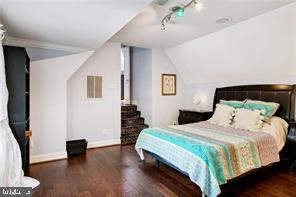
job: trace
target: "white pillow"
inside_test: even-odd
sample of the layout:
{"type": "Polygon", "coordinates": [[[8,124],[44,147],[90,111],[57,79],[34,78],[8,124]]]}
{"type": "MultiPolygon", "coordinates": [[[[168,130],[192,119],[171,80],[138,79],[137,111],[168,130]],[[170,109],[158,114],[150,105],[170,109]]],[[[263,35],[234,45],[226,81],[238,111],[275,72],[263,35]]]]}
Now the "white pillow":
{"type": "Polygon", "coordinates": [[[263,122],[264,117],[261,115],[261,111],[259,110],[252,110],[240,108],[235,110],[235,114],[232,126],[234,127],[234,128],[247,130],[252,131],[258,131],[262,128],[263,122]]]}
{"type": "Polygon", "coordinates": [[[231,125],[234,113],[235,108],[226,105],[220,104],[216,104],[216,108],[214,113],[212,117],[209,120],[210,123],[215,124],[220,126],[229,127],[231,125]]]}

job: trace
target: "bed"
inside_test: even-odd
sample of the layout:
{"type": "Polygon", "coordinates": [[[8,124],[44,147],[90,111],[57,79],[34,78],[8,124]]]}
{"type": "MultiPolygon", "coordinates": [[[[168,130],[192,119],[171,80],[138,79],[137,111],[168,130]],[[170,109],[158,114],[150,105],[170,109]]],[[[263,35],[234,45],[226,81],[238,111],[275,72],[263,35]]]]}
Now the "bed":
{"type": "MultiPolygon", "coordinates": [[[[159,162],[164,163],[186,175],[196,184],[201,188],[203,195],[210,196],[216,196],[221,193],[220,186],[227,183],[231,180],[239,178],[250,172],[260,168],[274,163],[280,161],[280,152],[283,148],[285,139],[281,145],[273,135],[267,132],[255,132],[235,129],[230,127],[223,127],[211,124],[207,121],[202,122],[165,128],[151,128],[143,130],[139,136],[136,145],[136,149],[141,159],[144,160],[144,153],[150,154],[159,162]]],[[[221,99],[226,100],[240,100],[251,99],[279,103],[280,107],[277,111],[275,115],[283,119],[288,123],[293,122],[295,115],[295,85],[251,85],[249,86],[240,86],[220,88],[216,89],[214,100],[214,108],[221,99]]],[[[286,137],[287,133],[281,136],[286,137]]]]}

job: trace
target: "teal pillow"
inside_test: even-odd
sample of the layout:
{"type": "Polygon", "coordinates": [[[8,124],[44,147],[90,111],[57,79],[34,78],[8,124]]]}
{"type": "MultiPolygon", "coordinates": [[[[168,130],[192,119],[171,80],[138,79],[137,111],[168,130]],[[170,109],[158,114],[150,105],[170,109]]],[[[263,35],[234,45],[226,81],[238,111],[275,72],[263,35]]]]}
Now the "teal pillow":
{"type": "Polygon", "coordinates": [[[220,104],[221,104],[233,107],[234,108],[243,108],[244,104],[244,103],[243,101],[229,100],[220,100],[220,104]]]}
{"type": "Polygon", "coordinates": [[[253,110],[260,110],[262,114],[265,118],[269,118],[274,115],[279,107],[279,104],[277,103],[271,102],[267,102],[252,100],[247,100],[243,108],[253,110]]]}

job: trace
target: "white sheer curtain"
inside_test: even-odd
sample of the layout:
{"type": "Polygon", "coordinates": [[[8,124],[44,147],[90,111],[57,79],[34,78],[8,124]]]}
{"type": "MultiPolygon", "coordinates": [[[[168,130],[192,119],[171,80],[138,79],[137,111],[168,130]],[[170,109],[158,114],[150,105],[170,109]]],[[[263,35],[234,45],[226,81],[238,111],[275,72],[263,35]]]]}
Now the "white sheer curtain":
{"type": "Polygon", "coordinates": [[[8,123],[7,105],[8,101],[8,92],[6,84],[5,70],[2,41],[4,37],[4,32],[5,31],[1,30],[2,25],[0,23],[0,100],[0,160],[0,187],[29,187],[36,188],[40,183],[36,180],[28,177],[24,177],[24,174],[22,168],[22,163],[20,150],[17,142],[12,133],[8,123]]]}

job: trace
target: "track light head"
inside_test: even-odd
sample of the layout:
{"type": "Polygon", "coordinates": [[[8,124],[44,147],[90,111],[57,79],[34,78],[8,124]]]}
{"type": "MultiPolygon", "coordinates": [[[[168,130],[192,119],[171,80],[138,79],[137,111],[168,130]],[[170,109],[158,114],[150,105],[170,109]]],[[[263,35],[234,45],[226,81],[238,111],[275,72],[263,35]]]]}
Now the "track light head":
{"type": "Polygon", "coordinates": [[[176,14],[176,16],[181,17],[183,17],[185,15],[185,11],[188,7],[192,7],[193,4],[197,10],[201,10],[203,6],[202,5],[200,1],[201,0],[191,0],[190,2],[185,5],[183,5],[175,6],[171,8],[169,13],[165,16],[163,18],[161,21],[161,30],[165,30],[165,24],[169,22],[171,19],[172,15],[176,14]]]}

